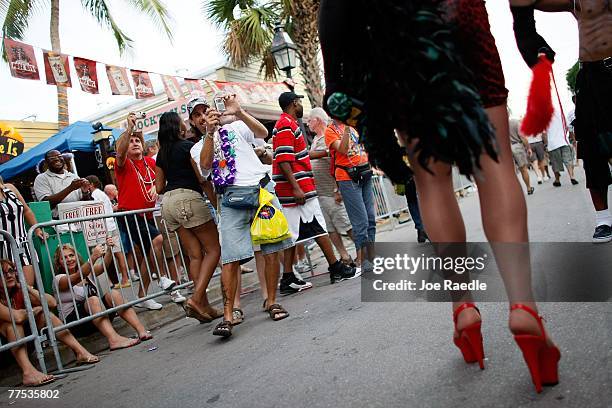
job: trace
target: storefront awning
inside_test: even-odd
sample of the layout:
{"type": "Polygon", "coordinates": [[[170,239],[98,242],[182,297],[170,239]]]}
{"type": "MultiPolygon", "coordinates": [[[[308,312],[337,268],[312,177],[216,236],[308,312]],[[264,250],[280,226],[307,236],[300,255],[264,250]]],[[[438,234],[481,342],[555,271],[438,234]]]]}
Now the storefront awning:
{"type": "MultiPolygon", "coordinates": [[[[0,175],[5,180],[9,180],[35,167],[44,157],[45,153],[51,150],[57,150],[61,152],[75,151],[92,152],[95,150],[92,134],[93,129],[91,123],[87,122],[78,121],[67,127],[58,133],[50,137],[45,141],[41,143],[22,154],[1,165],[0,166],[0,175]]],[[[122,131],[117,129],[113,129],[113,135],[115,139],[119,137],[122,131]]]]}

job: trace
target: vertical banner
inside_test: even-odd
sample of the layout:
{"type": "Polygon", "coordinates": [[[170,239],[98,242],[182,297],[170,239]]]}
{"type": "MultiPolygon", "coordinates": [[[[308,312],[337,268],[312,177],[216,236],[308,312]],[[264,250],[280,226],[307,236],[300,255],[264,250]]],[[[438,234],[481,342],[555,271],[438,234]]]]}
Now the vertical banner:
{"type": "Polygon", "coordinates": [[[52,51],[43,50],[43,56],[47,85],[54,85],[66,87],[71,87],[70,71],[69,64],[69,59],[68,55],[56,53],[52,51]]]}
{"type": "Polygon", "coordinates": [[[206,93],[201,85],[201,84],[199,79],[189,79],[185,78],[185,84],[189,92],[191,97],[201,96],[205,96],[206,93]]]}
{"type": "Polygon", "coordinates": [[[74,66],[82,91],[93,94],[98,94],[98,82],[96,66],[96,61],[91,60],[77,57],[73,57],[74,66]]]}
{"type": "Polygon", "coordinates": [[[38,67],[33,47],[29,45],[20,42],[5,38],[4,43],[5,50],[11,73],[12,76],[17,78],[24,79],[38,80],[40,79],[38,67]]]}
{"type": "Polygon", "coordinates": [[[129,81],[126,69],[122,67],[114,66],[110,65],[106,65],[106,70],[111,89],[113,95],[133,95],[132,89],[129,81]]]}
{"type": "Polygon", "coordinates": [[[162,79],[167,96],[169,101],[175,101],[183,98],[183,93],[181,88],[176,78],[171,76],[165,75],[161,75],[161,79],[162,79]]]}
{"type": "Polygon", "coordinates": [[[131,74],[135,85],[135,95],[136,99],[144,99],[149,98],[155,96],[152,84],[150,78],[149,73],[145,71],[131,70],[131,74]]]}

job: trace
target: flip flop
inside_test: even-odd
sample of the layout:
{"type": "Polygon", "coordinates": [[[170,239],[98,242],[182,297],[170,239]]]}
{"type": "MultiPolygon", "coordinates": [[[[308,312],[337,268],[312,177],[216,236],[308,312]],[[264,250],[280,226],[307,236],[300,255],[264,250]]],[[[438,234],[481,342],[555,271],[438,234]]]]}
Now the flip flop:
{"type": "Polygon", "coordinates": [[[138,337],[141,342],[144,342],[153,339],[153,337],[149,331],[148,330],[144,336],[140,336],[138,337]]]}
{"type": "Polygon", "coordinates": [[[76,363],[77,366],[88,365],[90,365],[98,363],[101,360],[96,356],[92,356],[82,360],[77,360],[76,363]]]}
{"type": "Polygon", "coordinates": [[[47,384],[53,383],[56,379],[53,375],[49,375],[49,377],[43,380],[42,380],[35,384],[22,384],[23,387],[38,387],[43,386],[47,384]]]}
{"type": "Polygon", "coordinates": [[[134,339],[137,340],[137,341],[131,344],[129,344],[122,346],[118,347],[110,348],[110,351],[114,351],[118,350],[132,347],[137,345],[141,342],[140,339],[134,339]]]}
{"type": "Polygon", "coordinates": [[[225,320],[219,323],[218,323],[213,332],[213,335],[220,336],[226,338],[231,336],[232,334],[232,327],[233,327],[231,322],[225,320]]]}

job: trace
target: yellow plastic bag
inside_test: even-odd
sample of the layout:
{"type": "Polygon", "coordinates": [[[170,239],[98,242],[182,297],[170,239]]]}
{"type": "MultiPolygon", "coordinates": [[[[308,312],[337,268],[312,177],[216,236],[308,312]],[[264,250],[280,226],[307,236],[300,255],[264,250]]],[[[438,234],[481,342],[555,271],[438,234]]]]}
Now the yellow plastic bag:
{"type": "Polygon", "coordinates": [[[251,235],[253,243],[255,245],[277,243],[291,237],[287,220],[280,210],[273,206],[271,202],[274,196],[266,190],[260,187],[259,198],[259,206],[251,226],[251,235]]]}

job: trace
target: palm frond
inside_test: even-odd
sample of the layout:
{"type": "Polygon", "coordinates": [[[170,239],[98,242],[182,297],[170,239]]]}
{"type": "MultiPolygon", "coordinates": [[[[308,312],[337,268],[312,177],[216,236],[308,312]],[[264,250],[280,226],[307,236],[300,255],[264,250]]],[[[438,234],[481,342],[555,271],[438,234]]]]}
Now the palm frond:
{"type": "MultiPolygon", "coordinates": [[[[0,0],[0,10],[5,17],[2,27],[2,36],[18,40],[23,39],[23,38],[28,27],[30,18],[33,14],[35,10],[36,0],[0,0]]],[[[4,47],[4,42],[2,42],[1,47],[3,61],[7,61],[7,58],[4,47]]]]}
{"type": "Polygon", "coordinates": [[[214,23],[219,26],[224,26],[228,28],[230,23],[234,21],[234,9],[237,7],[244,11],[252,7],[256,7],[256,0],[209,0],[202,3],[202,9],[205,15],[214,23]]]}
{"type": "Polygon", "coordinates": [[[260,75],[263,71],[265,80],[275,80],[279,71],[277,67],[270,47],[268,47],[264,52],[262,56],[262,60],[259,71],[260,75]]]}
{"type": "Polygon", "coordinates": [[[111,14],[107,1],[103,0],[82,0],[83,7],[96,19],[99,24],[108,28],[111,30],[115,39],[120,53],[122,54],[126,48],[131,46],[132,40],[119,28],[111,14]]]}
{"type": "Polygon", "coordinates": [[[171,28],[172,19],[166,6],[161,0],[127,0],[135,9],[144,13],[152,20],[155,25],[162,29],[172,42],[173,36],[171,28]]]}
{"type": "Polygon", "coordinates": [[[252,57],[260,57],[269,46],[272,39],[272,30],[276,15],[267,8],[263,7],[261,8],[249,8],[243,11],[243,15],[240,19],[232,21],[229,25],[229,29],[226,38],[224,49],[230,58],[231,63],[236,66],[241,67],[247,66],[252,57]]]}

